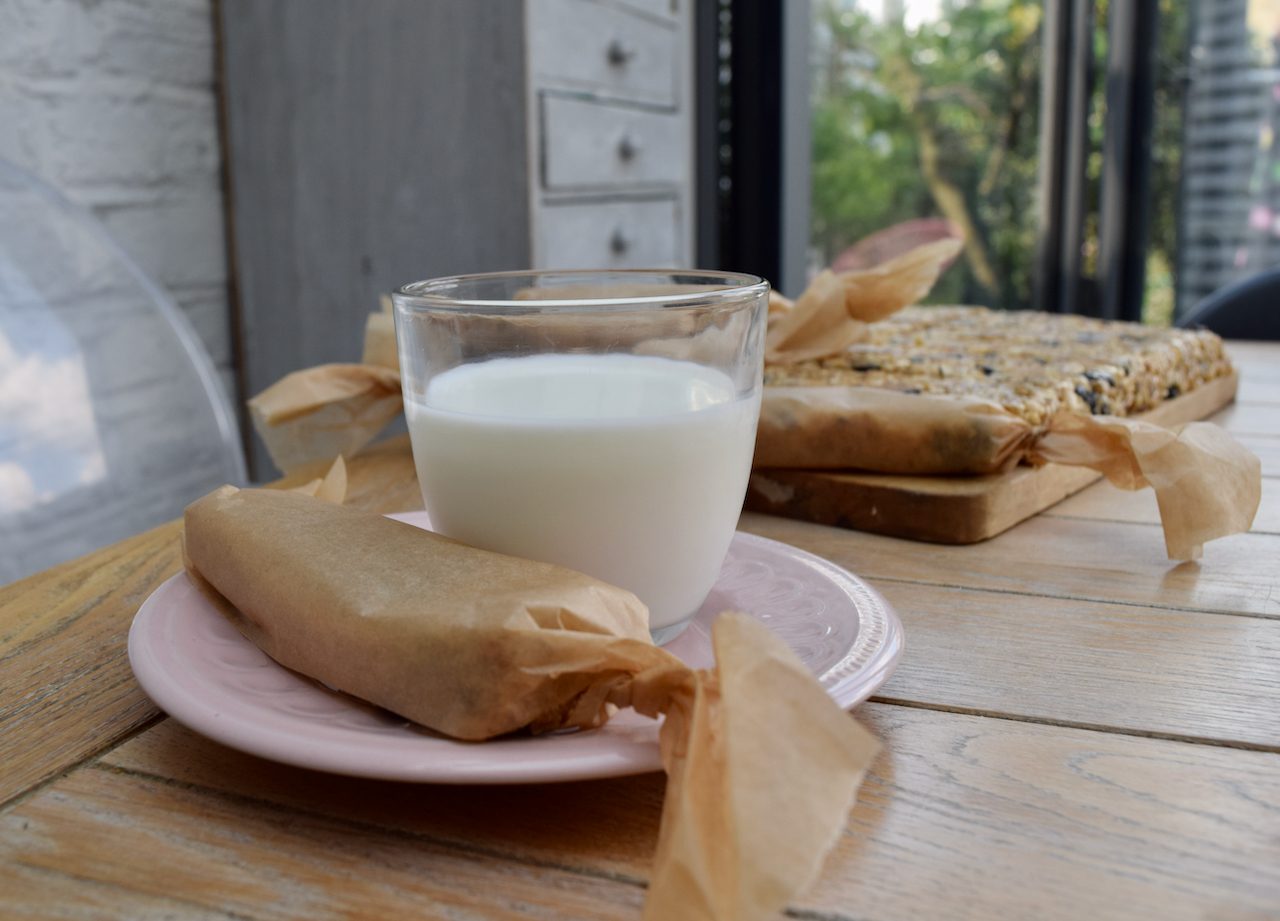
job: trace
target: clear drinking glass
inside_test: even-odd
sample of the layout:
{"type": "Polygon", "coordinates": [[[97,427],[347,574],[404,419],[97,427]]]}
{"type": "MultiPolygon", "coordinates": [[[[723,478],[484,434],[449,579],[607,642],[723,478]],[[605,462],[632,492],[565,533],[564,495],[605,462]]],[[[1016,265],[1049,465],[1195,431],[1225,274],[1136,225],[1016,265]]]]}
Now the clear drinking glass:
{"type": "Polygon", "coordinates": [[[735,529],[750,469],[761,396],[768,284],[756,276],[696,271],[548,271],[461,276],[407,284],[393,296],[407,420],[424,501],[436,531],[473,546],[560,565],[633,591],[648,607],[654,642],[666,642],[680,633],[696,613],[718,576],[735,529]]]}

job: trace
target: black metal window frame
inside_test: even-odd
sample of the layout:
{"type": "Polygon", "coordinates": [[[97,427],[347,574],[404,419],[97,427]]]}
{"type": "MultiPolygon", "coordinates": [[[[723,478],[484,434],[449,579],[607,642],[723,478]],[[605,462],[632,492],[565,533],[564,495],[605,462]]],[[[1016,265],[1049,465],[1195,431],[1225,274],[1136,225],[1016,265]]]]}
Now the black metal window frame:
{"type": "Polygon", "coordinates": [[[696,83],[698,129],[698,258],[700,266],[759,274],[787,295],[798,296],[806,281],[810,203],[809,34],[811,29],[809,0],[694,0],[697,50],[696,83]]]}
{"type": "Polygon", "coordinates": [[[1084,223],[1087,209],[1086,164],[1089,149],[1088,122],[1094,83],[1093,45],[1095,0],[1043,0],[1040,156],[1040,204],[1034,308],[1053,312],[1084,313],[1108,319],[1141,320],[1150,214],[1151,150],[1154,110],[1154,44],[1158,29],[1158,0],[1110,0],[1105,88],[1106,106],[1098,212],[1098,252],[1096,278],[1086,278],[1083,268],[1084,223]]]}

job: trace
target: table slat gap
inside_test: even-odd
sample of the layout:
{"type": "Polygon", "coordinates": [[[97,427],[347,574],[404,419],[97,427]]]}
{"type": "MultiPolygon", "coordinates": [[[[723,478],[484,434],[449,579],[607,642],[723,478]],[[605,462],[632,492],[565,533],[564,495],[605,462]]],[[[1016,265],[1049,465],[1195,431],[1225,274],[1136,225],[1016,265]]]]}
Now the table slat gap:
{"type": "MultiPolygon", "coordinates": [[[[1045,517],[1063,520],[1088,521],[1094,522],[1135,525],[1151,528],[1157,528],[1161,527],[1158,523],[1131,521],[1124,518],[1073,514],[1050,511],[1040,513],[1045,517]]],[[[1276,536],[1280,536],[1280,531],[1264,528],[1260,529],[1255,527],[1246,533],[1276,536]]],[[[1280,482],[1280,477],[1264,477],[1264,479],[1274,479],[1280,482]]]]}
{"type": "Polygon", "coordinates": [[[1180,743],[1276,754],[1280,754],[1280,745],[1269,745],[1225,739],[1120,727],[1077,721],[1019,714],[979,708],[974,708],[916,701],[904,698],[874,695],[868,699],[869,703],[969,716],[1102,733],[1112,735],[1159,740],[1180,743]]]}
{"type": "Polygon", "coordinates": [[[61,771],[51,775],[31,785],[27,788],[0,802],[0,816],[13,809],[77,772],[94,766],[96,762],[118,747],[151,730],[169,718],[164,712],[158,712],[147,720],[115,739],[84,755],[80,760],[65,766],[61,771]]]}
{"type": "Polygon", "coordinates": [[[1183,613],[1241,617],[1280,621],[1280,615],[1263,612],[1243,612],[1235,610],[1177,606],[1168,604],[1152,603],[1070,594],[1062,594],[980,586],[973,586],[892,576],[877,576],[865,576],[866,581],[876,587],[881,583],[908,586],[918,586],[926,588],[938,588],[969,593],[989,593],[1022,597],[1079,602],[1088,604],[1111,605],[1183,613]]]}
{"type": "Polygon", "coordinates": [[[795,546],[845,567],[866,580],[1008,592],[1034,597],[1075,599],[1183,610],[1280,617],[1280,599],[1274,592],[1275,559],[1280,558],[1280,534],[1241,533],[1206,544],[1204,559],[1190,564],[1167,559],[1161,533],[1153,525],[1056,518],[1042,514],[988,541],[967,546],[927,545],[745,512],[739,529],[795,546]]]}
{"type": "Polygon", "coordinates": [[[541,859],[532,856],[424,833],[395,828],[286,804],[272,799],[233,792],[130,767],[96,762],[86,766],[87,770],[154,783],[199,796],[209,796],[248,806],[263,807],[281,814],[341,824],[357,831],[379,834],[416,844],[429,845],[459,852],[538,868],[558,871],[648,889],[648,879],[612,870],[541,859]]]}

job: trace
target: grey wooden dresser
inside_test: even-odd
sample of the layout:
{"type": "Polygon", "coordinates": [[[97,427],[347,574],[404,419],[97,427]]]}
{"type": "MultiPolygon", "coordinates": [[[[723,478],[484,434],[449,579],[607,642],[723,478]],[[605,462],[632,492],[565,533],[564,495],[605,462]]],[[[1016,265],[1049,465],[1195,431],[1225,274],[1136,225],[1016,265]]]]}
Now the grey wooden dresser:
{"type": "Polygon", "coordinates": [[[689,0],[630,0],[614,4],[589,0],[526,0],[526,30],[532,260],[535,268],[686,267],[692,265],[692,182],[694,158],[691,13],[689,0]]]}

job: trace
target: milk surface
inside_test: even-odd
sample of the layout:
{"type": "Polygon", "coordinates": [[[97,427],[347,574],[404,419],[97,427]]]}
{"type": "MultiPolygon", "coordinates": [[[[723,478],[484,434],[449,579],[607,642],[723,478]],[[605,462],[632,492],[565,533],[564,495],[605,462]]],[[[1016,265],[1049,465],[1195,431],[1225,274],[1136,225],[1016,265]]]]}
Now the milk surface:
{"type": "Polygon", "coordinates": [[[695,613],[714,583],[730,544],[746,488],[760,406],[759,388],[750,398],[738,399],[732,379],[721,372],[688,362],[647,356],[569,354],[496,359],[458,367],[433,378],[422,402],[408,401],[406,411],[418,474],[433,525],[439,532],[474,546],[565,566],[633,591],[650,609],[651,630],[677,624],[695,613]]]}

